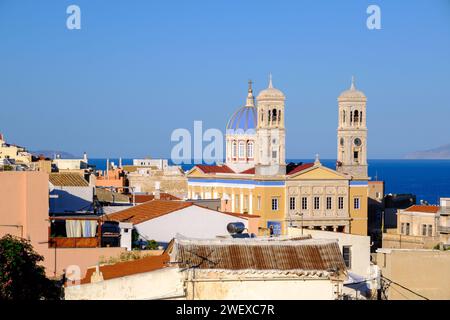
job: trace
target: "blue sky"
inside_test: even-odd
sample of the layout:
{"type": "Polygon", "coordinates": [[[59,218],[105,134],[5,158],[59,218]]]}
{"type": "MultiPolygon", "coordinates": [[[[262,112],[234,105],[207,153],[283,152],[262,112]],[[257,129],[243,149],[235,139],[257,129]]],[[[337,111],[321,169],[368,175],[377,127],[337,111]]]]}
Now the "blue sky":
{"type": "Polygon", "coordinates": [[[177,128],[193,129],[193,120],[202,120],[205,128],[224,128],[229,117],[245,100],[248,79],[253,79],[256,92],[266,87],[269,71],[273,74],[274,85],[286,94],[287,158],[313,158],[317,152],[324,158],[336,158],[337,96],[350,85],[351,76],[355,74],[357,87],[368,96],[369,158],[399,158],[405,153],[450,143],[450,1],[236,1],[106,1],[64,0],[44,1],[0,0],[0,131],[6,135],[8,141],[34,149],[56,149],[78,154],[87,151],[91,157],[168,157],[173,144],[170,140],[171,132],[177,128]],[[66,9],[71,3],[81,7],[81,30],[67,30],[66,25],[66,9]],[[366,9],[372,3],[381,7],[381,30],[368,30],[366,9]]]}

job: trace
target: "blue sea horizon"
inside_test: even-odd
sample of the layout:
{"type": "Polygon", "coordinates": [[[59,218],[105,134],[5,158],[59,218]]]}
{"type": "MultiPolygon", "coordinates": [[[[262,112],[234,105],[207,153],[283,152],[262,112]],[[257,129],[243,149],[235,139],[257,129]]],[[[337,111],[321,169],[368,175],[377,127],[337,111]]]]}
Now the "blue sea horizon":
{"type": "MultiPolygon", "coordinates": [[[[411,193],[416,195],[418,201],[423,200],[427,201],[431,204],[439,204],[439,198],[444,197],[450,197],[450,160],[434,160],[374,159],[368,161],[369,167],[369,176],[374,180],[385,181],[385,194],[394,193],[400,194],[403,193],[411,193]]],[[[104,170],[106,167],[106,159],[103,158],[99,159],[89,159],[89,164],[95,165],[97,170],[104,170]]],[[[322,164],[327,167],[334,169],[336,161],[335,159],[321,159],[322,164]]],[[[301,162],[305,163],[315,161],[312,159],[287,159],[287,162],[301,162]]],[[[132,158],[122,158],[122,165],[132,165],[132,158]]],[[[195,164],[182,164],[181,167],[186,171],[192,168],[195,164]]],[[[117,165],[119,160],[110,158],[109,160],[117,165]]]]}

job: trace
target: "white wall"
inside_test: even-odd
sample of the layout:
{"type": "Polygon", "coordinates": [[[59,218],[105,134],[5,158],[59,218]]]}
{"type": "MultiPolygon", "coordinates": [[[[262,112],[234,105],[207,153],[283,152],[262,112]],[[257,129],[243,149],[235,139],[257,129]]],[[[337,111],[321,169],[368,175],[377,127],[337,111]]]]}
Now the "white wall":
{"type": "Polygon", "coordinates": [[[50,213],[61,213],[73,211],[86,210],[91,203],[92,205],[94,193],[94,188],[89,186],[87,187],[70,187],[54,186],[50,191],[51,196],[49,200],[50,206],[50,213]]]}
{"type": "MultiPolygon", "coordinates": [[[[351,235],[353,234],[335,232],[316,230],[303,229],[303,235],[307,235],[309,234],[316,239],[337,239],[341,252],[343,246],[351,246],[351,268],[349,271],[353,272],[363,277],[370,277],[370,236],[351,235]]],[[[288,234],[292,236],[297,236],[301,235],[301,229],[297,228],[288,228],[288,234]]]]}
{"type": "Polygon", "coordinates": [[[179,268],[165,268],[159,270],[122,277],[88,284],[65,287],[65,300],[120,300],[178,298],[184,295],[183,282],[183,273],[179,272],[179,268]]]}
{"type": "Polygon", "coordinates": [[[168,243],[178,233],[188,237],[197,238],[214,238],[219,235],[229,235],[226,228],[228,223],[233,222],[243,222],[248,228],[248,220],[236,217],[208,209],[202,208],[194,205],[139,224],[134,226],[138,232],[149,240],[154,240],[161,243],[168,243]]]}

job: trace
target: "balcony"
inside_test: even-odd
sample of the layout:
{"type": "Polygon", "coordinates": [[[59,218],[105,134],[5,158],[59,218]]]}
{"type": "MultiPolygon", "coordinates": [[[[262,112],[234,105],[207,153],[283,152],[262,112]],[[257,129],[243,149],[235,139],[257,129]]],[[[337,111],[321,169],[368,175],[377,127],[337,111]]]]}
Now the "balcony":
{"type": "Polygon", "coordinates": [[[49,247],[52,248],[93,248],[100,247],[100,241],[98,237],[75,237],[71,238],[63,237],[50,237],[49,240],[49,247]]]}
{"type": "Polygon", "coordinates": [[[438,230],[440,233],[449,234],[450,234],[450,226],[438,226],[438,230]]]}

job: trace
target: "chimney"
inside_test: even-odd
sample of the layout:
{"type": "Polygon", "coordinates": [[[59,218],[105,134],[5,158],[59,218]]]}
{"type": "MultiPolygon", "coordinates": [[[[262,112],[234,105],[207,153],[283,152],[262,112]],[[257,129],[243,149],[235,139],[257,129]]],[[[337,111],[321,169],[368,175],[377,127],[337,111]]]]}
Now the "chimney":
{"type": "Polygon", "coordinates": [[[160,199],[160,181],[156,181],[155,184],[155,188],[154,195],[155,199],[160,199]]]}

